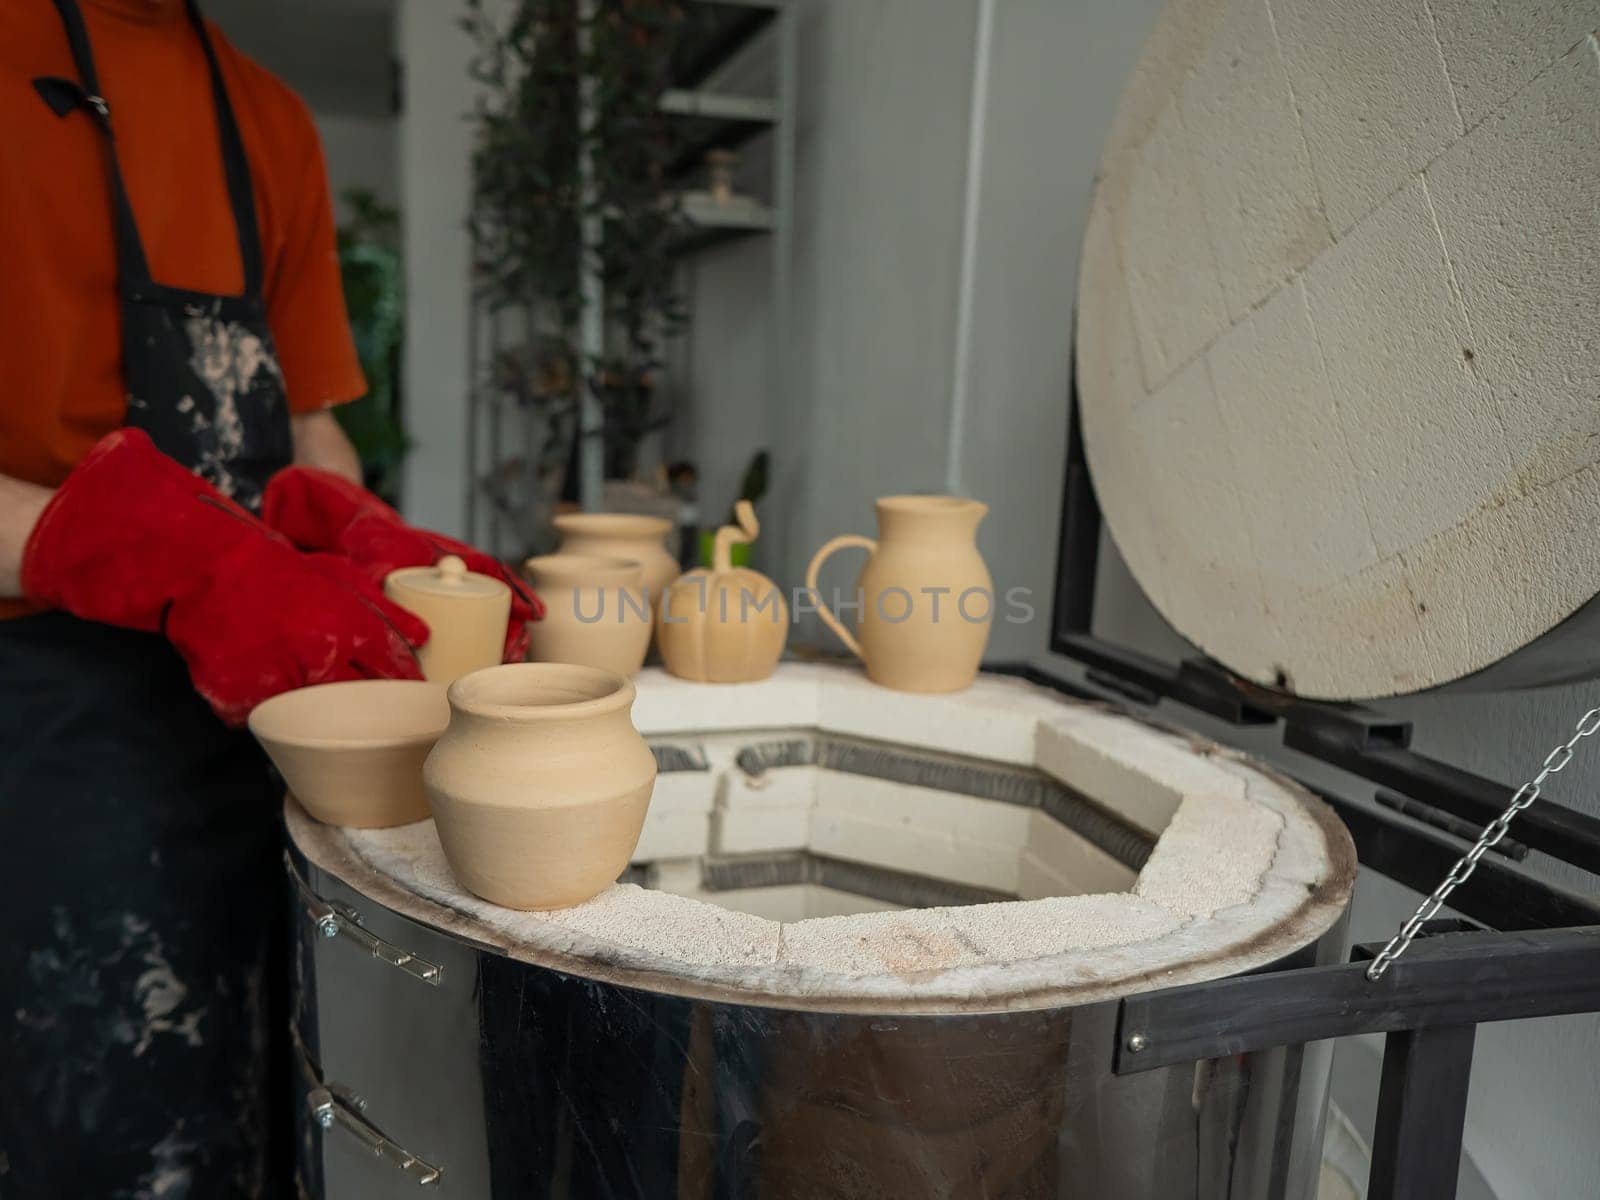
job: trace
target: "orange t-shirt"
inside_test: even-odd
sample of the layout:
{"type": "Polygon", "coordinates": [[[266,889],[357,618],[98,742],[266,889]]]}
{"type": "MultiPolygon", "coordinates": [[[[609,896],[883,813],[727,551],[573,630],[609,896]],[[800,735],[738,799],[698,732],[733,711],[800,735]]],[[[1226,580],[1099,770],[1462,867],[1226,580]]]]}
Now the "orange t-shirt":
{"type": "MultiPolygon", "coordinates": [[[[0,312],[0,474],[54,487],[100,437],[124,423],[126,400],[122,376],[116,262],[103,135],[86,110],[57,117],[32,85],[40,75],[78,79],[60,18],[51,0],[4,0],[0,5],[0,312]]],[[[163,285],[233,295],[244,285],[238,238],[226,188],[207,60],[181,0],[79,0],[116,137],[120,161],[153,278],[163,285]]],[[[344,307],[328,188],[318,137],[307,108],[283,83],[234,49],[213,25],[208,25],[251,169],[262,248],[265,302],[292,413],[303,413],[359,397],[365,389],[344,307]]],[[[0,618],[25,609],[19,602],[0,600],[0,618]]]]}

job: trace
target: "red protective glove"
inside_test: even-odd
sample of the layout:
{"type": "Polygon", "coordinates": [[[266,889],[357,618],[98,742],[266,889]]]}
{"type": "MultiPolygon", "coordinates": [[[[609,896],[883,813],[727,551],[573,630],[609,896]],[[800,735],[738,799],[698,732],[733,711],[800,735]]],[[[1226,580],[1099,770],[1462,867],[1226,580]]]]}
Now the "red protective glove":
{"type": "Polygon", "coordinates": [[[501,579],[511,588],[512,600],[503,660],[520,662],[526,658],[528,645],[527,622],[544,618],[544,605],[523,580],[497,560],[461,542],[407,525],[397,512],[367,490],[333,473],[306,467],[289,467],[272,476],[263,495],[262,520],[303,549],[329,552],[345,556],[366,570],[379,587],[389,573],[397,568],[434,565],[445,555],[459,556],[471,571],[501,579]]]}
{"type": "Polygon", "coordinates": [[[101,439],[48,502],[25,547],[20,574],[28,598],[86,619],[166,636],[186,661],[195,688],[225,723],[241,726],[255,704],[279,693],[310,684],[369,677],[421,678],[413,647],[427,641],[426,624],[383,598],[365,575],[335,557],[303,554],[204,481],[158,451],[144,432],[124,428],[101,439]]]}

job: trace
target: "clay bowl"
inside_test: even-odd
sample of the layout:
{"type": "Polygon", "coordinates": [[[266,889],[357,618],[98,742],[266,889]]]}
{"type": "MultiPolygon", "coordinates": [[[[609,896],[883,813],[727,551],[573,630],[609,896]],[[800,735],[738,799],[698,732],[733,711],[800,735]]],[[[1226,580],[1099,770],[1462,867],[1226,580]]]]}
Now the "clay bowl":
{"type": "Polygon", "coordinates": [[[258,705],[249,716],[249,728],[281,772],[291,792],[314,818],[328,824],[366,828],[388,827],[419,821],[430,814],[422,779],[423,762],[450,721],[445,684],[402,680],[359,680],[313,686],[281,694],[258,705]]]}

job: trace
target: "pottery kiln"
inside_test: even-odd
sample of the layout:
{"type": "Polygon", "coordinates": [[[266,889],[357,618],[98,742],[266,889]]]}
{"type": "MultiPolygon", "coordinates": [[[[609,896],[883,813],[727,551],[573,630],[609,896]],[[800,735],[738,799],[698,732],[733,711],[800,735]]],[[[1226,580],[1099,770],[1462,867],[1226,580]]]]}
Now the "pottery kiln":
{"type": "MultiPolygon", "coordinates": [[[[635,715],[656,746],[661,778],[632,877],[585,906],[557,914],[510,914],[469,897],[447,873],[430,825],[348,832],[288,812],[298,929],[296,1027],[304,1047],[304,1182],[313,1197],[407,1195],[421,1182],[452,1196],[1293,1198],[1309,1194],[1319,1140],[1326,1044],[1280,1047],[1281,1041],[1404,1031],[1394,1080],[1429,1055],[1410,1035],[1443,1012],[1462,1026],[1551,1008],[1478,969],[1481,947],[1519,968],[1560,942],[1417,947],[1379,995],[1356,966],[1260,988],[1309,1010],[1329,979],[1337,1002],[1291,1029],[1182,1040],[1165,1004],[1170,1044],[1117,1034],[1118,999],[1177,984],[1241,989],[1258,969],[1336,958],[1354,864],[1349,837],[1314,799],[1267,771],[1190,738],[992,676],[955,695],[897,695],[840,670],[786,666],[764,683],[705,689],[644,673],[635,715]],[[1115,1058],[1164,1064],[1134,1074],[1115,1058]]],[[[1406,752],[1404,728],[1362,709],[1296,703],[1294,695],[1365,698],[1492,674],[1496,682],[1546,681],[1594,672],[1600,560],[1595,553],[1594,272],[1595,44],[1584,4],[1489,12],[1490,6],[1181,0],[1162,19],[1118,111],[1086,236],[1078,306],[1084,453],[1069,465],[1064,564],[1094,561],[1088,465],[1113,533],[1144,589],[1173,623],[1223,664],[1278,691],[1252,692],[1204,662],[1169,677],[1088,637],[1089,572],[1063,580],[1054,644],[1093,667],[1130,666],[1111,686],[1151,702],[1171,695],[1239,724],[1281,722],[1286,743],[1394,786],[1419,787],[1474,823],[1504,807],[1506,791],[1406,752]]],[[[1384,1177],[1409,1181],[1418,1160],[1451,1169],[1463,1114],[1470,1039],[1450,1043],[1394,1105],[1414,1152],[1386,1157],[1384,1177]],[[1452,1111],[1413,1119],[1436,1093],[1452,1111]]],[[[1410,831],[1421,865],[1388,848],[1389,873],[1427,889],[1463,847],[1410,831]]],[[[1582,822],[1529,812],[1530,835],[1553,853],[1581,840],[1582,822]]],[[[1584,902],[1550,895],[1544,923],[1581,923],[1584,902]]]]}
{"type": "Polygon", "coordinates": [[[1219,749],[1017,681],[986,676],[960,695],[918,696],[886,692],[848,669],[789,665],[764,683],[708,688],[645,671],[634,716],[663,769],[631,877],[590,903],[552,914],[513,913],[471,897],[451,878],[430,821],[388,830],[335,830],[288,810],[298,902],[298,1032],[333,1125],[380,1130],[396,1149],[386,1163],[345,1137],[317,1141],[306,1117],[308,1190],[319,1197],[402,1194],[435,1169],[444,1195],[1179,1196],[1296,1194],[1315,1167],[1325,1066],[1316,1051],[1279,1051],[1117,1080],[1110,1073],[1115,998],[1154,986],[1202,980],[1337,952],[1355,861],[1344,829],[1302,789],[1219,749]]]}

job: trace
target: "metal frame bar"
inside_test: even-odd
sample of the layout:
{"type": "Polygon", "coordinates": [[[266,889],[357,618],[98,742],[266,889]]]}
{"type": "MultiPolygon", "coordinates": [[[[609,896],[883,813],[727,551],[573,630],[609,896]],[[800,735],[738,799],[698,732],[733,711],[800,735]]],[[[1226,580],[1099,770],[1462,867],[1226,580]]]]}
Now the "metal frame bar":
{"type": "Polygon", "coordinates": [[[1451,1200],[1455,1196],[1463,1136],[1476,1026],[1469,1024],[1398,1032],[1388,1038],[1384,1057],[1367,1200],[1451,1200]],[[1444,1163],[1454,1168],[1446,1173],[1444,1163]]]}
{"type": "Polygon", "coordinates": [[[1113,1071],[1123,1074],[1336,1037],[1431,1030],[1600,1010],[1600,925],[1524,933],[1454,932],[1422,937],[1376,983],[1366,978],[1366,964],[1382,944],[1357,947],[1353,962],[1230,977],[1130,996],[1121,1002],[1113,1071]]]}
{"type": "MultiPolygon", "coordinates": [[[[1451,907],[1489,927],[1461,931],[1457,922],[1434,922],[1377,983],[1366,979],[1366,963],[1379,947],[1357,947],[1349,964],[1259,973],[1131,996],[1120,1002],[1113,1069],[1120,1075],[1262,1049],[1375,1032],[1387,1035],[1368,1192],[1370,1200],[1446,1200],[1455,1196],[1476,1028],[1480,1023],[1600,1011],[1600,902],[1536,878],[1503,859],[1485,858],[1451,907]]],[[[1432,889],[1477,830],[1505,808],[1512,789],[1411,750],[1412,724],[1359,705],[1309,702],[1252,684],[1199,656],[1174,665],[1094,636],[1093,624],[1102,521],[1083,448],[1074,351],[1070,375],[1068,435],[1050,649],[1083,665],[1087,688],[1028,665],[999,668],[1072,695],[1102,698],[1105,693],[1149,707],[1171,700],[1238,727],[1279,725],[1282,745],[1377,787],[1378,802],[1362,804],[1301,779],[1335,808],[1352,834],[1361,864],[1425,894],[1432,889]]],[[[1518,860],[1531,848],[1600,875],[1600,820],[1541,797],[1517,821],[1520,842],[1500,847],[1518,860]]]]}

